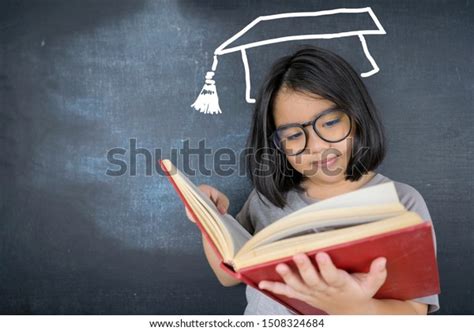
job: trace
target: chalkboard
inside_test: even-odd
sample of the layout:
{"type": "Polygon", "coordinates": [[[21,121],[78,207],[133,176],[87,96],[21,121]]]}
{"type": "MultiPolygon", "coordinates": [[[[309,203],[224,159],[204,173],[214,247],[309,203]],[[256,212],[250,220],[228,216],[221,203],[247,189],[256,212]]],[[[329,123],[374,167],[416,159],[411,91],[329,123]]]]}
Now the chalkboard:
{"type": "MultiPolygon", "coordinates": [[[[472,314],[473,241],[473,113],[473,1],[242,1],[60,0],[56,1],[1,1],[0,11],[0,314],[242,314],[246,304],[243,285],[226,289],[218,283],[205,258],[200,235],[195,225],[188,221],[182,205],[166,178],[154,167],[157,157],[176,157],[180,168],[187,164],[197,166],[197,159],[183,160],[178,153],[186,147],[198,149],[200,140],[215,153],[233,152],[238,157],[245,146],[254,105],[246,102],[244,69],[240,53],[221,55],[215,77],[222,114],[206,116],[190,107],[203,86],[205,73],[211,69],[214,49],[259,16],[282,13],[316,11],[347,7],[371,7],[387,34],[366,36],[367,46],[381,71],[363,79],[382,116],[388,139],[388,155],[377,172],[418,189],[426,201],[436,229],[441,283],[441,314],[472,314]]],[[[213,171],[191,177],[196,184],[207,183],[223,191],[231,200],[230,213],[236,215],[252,188],[239,165],[230,175],[216,174],[207,158],[203,165],[213,171]]],[[[253,98],[272,62],[302,44],[295,41],[252,49],[248,53],[253,98]]],[[[356,37],[333,40],[303,41],[341,54],[360,74],[373,69],[356,37]]],[[[268,31],[257,31],[255,37],[267,38],[268,31]]]]}

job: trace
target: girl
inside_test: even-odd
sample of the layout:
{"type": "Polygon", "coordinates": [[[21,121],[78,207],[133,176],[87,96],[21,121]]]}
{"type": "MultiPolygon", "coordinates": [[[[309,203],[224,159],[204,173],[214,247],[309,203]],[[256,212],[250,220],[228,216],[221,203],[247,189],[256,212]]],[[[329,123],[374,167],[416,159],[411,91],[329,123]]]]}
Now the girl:
{"type": "MultiPolygon", "coordinates": [[[[309,204],[341,194],[391,180],[374,171],[385,156],[385,141],[382,126],[374,105],[361,79],[347,62],[335,54],[319,48],[306,48],[277,61],[266,78],[258,96],[247,146],[252,152],[251,157],[246,159],[248,175],[255,187],[236,218],[251,234],[255,233],[280,218],[309,204]]],[[[434,295],[407,301],[374,299],[374,295],[383,284],[387,275],[385,258],[380,257],[372,261],[369,273],[351,274],[334,266],[329,255],[325,253],[318,253],[315,259],[319,272],[304,253],[293,256],[299,272],[294,272],[284,263],[277,265],[276,270],[282,277],[283,282],[261,281],[259,288],[304,301],[331,314],[425,314],[439,309],[438,296],[434,295]]],[[[246,294],[248,304],[244,314],[291,314],[287,308],[247,285],[246,294]]],[[[394,181],[401,202],[409,210],[417,212],[425,221],[432,221],[427,208],[421,195],[412,186],[394,181]]],[[[219,261],[207,242],[202,240],[208,262],[222,285],[233,286],[240,283],[219,268],[219,261]]],[[[210,197],[223,214],[229,208],[229,199],[212,186],[201,185],[200,189],[210,197]]],[[[187,210],[186,210],[189,220],[194,221],[187,210]]]]}

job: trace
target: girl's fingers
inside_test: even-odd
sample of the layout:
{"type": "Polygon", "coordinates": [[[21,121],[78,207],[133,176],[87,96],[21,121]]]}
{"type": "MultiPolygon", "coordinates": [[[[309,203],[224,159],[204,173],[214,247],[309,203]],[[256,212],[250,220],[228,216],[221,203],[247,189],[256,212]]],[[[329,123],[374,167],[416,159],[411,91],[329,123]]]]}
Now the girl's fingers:
{"type": "Polygon", "coordinates": [[[276,294],[284,295],[290,298],[300,298],[302,295],[296,291],[291,287],[285,284],[280,282],[262,281],[258,284],[258,288],[267,290],[276,294]]]}
{"type": "Polygon", "coordinates": [[[229,201],[227,197],[223,194],[218,191],[217,192],[219,193],[216,193],[217,195],[215,202],[216,200],[216,205],[219,211],[223,214],[224,214],[227,212],[229,205],[229,201]]]}
{"type": "Polygon", "coordinates": [[[224,194],[213,187],[208,185],[203,184],[199,186],[199,189],[207,195],[214,203],[219,211],[224,215],[227,211],[229,206],[229,202],[228,198],[224,194]]]}
{"type": "Polygon", "coordinates": [[[276,270],[279,275],[283,278],[284,282],[295,290],[300,292],[303,293],[307,293],[308,289],[300,277],[296,271],[296,273],[291,270],[286,264],[282,263],[276,266],[276,270]]]}
{"type": "Polygon", "coordinates": [[[306,285],[319,291],[324,291],[327,287],[327,285],[318,272],[312,264],[309,258],[306,254],[296,254],[293,258],[298,268],[301,277],[306,284],[306,285]]]}
{"type": "Polygon", "coordinates": [[[332,287],[342,287],[345,282],[344,272],[336,268],[328,254],[323,252],[321,252],[316,255],[316,259],[321,275],[327,284],[332,287]]]}
{"type": "MultiPolygon", "coordinates": [[[[227,197],[222,193],[213,187],[208,185],[203,184],[198,186],[198,188],[213,201],[217,208],[221,214],[225,214],[227,212],[229,205],[229,201],[227,197]]],[[[186,213],[188,219],[193,222],[196,223],[196,221],[193,217],[189,209],[185,205],[185,209],[186,213]]]]}

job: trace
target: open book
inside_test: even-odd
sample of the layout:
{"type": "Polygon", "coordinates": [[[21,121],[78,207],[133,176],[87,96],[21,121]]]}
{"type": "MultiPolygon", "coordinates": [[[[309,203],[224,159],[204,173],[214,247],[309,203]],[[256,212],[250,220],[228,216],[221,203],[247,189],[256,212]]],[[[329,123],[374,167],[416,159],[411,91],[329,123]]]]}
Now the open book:
{"type": "Polygon", "coordinates": [[[408,299],[439,293],[439,279],[432,235],[431,223],[423,221],[418,214],[407,210],[400,202],[393,182],[376,185],[317,202],[281,218],[252,236],[235,218],[228,214],[222,215],[211,200],[204,194],[182,173],[167,159],[160,161],[162,167],[181,198],[196,220],[199,227],[221,260],[221,267],[231,275],[275,299],[297,313],[304,314],[322,313],[316,309],[300,301],[258,289],[258,281],[265,280],[282,281],[275,269],[276,264],[283,262],[292,265],[291,256],[302,251],[312,258],[319,251],[326,251],[331,257],[336,266],[351,272],[368,272],[372,260],[380,256],[386,256],[388,276],[387,280],[375,297],[383,298],[408,299]]]}

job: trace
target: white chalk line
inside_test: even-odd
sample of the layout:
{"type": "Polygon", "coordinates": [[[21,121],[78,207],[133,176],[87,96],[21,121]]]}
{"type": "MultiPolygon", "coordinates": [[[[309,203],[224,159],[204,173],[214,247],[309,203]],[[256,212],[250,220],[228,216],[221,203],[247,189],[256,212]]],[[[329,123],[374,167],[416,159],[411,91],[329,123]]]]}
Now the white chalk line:
{"type": "Polygon", "coordinates": [[[330,39],[354,36],[358,36],[363,48],[364,53],[371,64],[373,68],[372,70],[361,74],[362,77],[368,77],[376,73],[380,70],[377,64],[369,52],[364,35],[378,35],[386,33],[380,22],[370,7],[364,8],[343,8],[313,12],[305,12],[285,13],[258,17],[240,31],[220,45],[214,52],[214,58],[212,70],[215,71],[218,61],[216,56],[240,51],[242,56],[242,60],[244,65],[246,85],[246,101],[249,103],[255,103],[255,99],[250,97],[251,86],[250,77],[250,72],[246,50],[252,48],[272,44],[296,40],[330,39]],[[226,49],[224,48],[232,43],[260,22],[285,18],[306,17],[313,17],[338,14],[340,13],[368,13],[371,17],[377,27],[377,30],[364,30],[352,31],[329,34],[320,34],[298,35],[275,38],[246,44],[226,49]]]}

